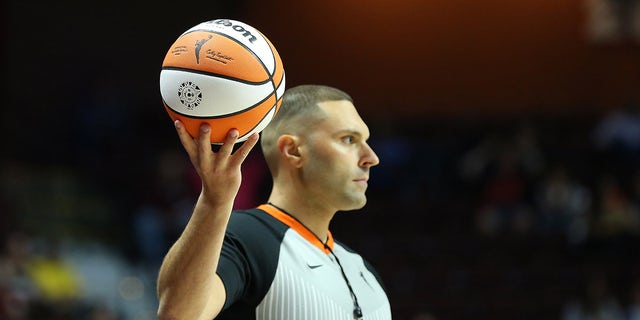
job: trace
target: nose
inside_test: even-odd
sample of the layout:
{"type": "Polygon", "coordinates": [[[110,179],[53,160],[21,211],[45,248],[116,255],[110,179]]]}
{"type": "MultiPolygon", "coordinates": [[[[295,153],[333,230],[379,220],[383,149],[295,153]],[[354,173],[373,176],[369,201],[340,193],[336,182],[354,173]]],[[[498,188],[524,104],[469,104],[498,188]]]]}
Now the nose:
{"type": "Polygon", "coordinates": [[[366,143],[365,144],[364,142],[363,147],[362,155],[360,159],[359,166],[366,168],[369,168],[378,165],[380,161],[377,155],[370,146],[366,143]]]}

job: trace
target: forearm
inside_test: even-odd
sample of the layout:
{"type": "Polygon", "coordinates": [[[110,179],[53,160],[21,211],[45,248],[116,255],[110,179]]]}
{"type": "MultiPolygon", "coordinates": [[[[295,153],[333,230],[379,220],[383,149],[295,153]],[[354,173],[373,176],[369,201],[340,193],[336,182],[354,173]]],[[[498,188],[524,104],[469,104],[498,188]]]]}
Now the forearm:
{"type": "Polygon", "coordinates": [[[232,202],[221,205],[213,205],[204,200],[201,195],[196,204],[191,218],[182,234],[167,254],[161,266],[158,279],[159,314],[162,319],[211,319],[217,314],[224,302],[225,296],[224,289],[215,272],[219,259],[224,235],[232,207],[232,202]]]}
{"type": "Polygon", "coordinates": [[[182,234],[169,251],[160,268],[158,280],[159,315],[160,319],[187,319],[191,320],[212,319],[218,314],[227,296],[222,282],[216,273],[225,232],[231,212],[234,200],[241,182],[241,174],[240,165],[257,142],[260,135],[254,133],[233,153],[233,147],[238,138],[239,132],[235,129],[230,129],[225,142],[215,154],[212,150],[210,140],[211,125],[204,123],[200,126],[200,136],[196,139],[192,138],[180,121],[174,121],[181,142],[203,183],[202,192],[195,206],[191,218],[182,234]]]}

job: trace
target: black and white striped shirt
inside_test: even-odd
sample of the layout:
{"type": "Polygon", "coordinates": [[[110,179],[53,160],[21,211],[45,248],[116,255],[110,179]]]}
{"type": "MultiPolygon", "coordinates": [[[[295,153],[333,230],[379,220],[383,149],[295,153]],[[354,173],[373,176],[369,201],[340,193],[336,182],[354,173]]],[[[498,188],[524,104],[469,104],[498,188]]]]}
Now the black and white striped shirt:
{"type": "Polygon", "coordinates": [[[271,205],[263,205],[255,209],[233,212],[229,223],[217,272],[225,286],[227,297],[223,310],[218,319],[300,320],[312,319],[325,320],[340,319],[349,320],[354,319],[354,299],[344,277],[346,276],[361,309],[365,320],[391,320],[390,304],[377,273],[361,256],[339,243],[334,241],[330,233],[326,245],[292,216],[271,205]],[[345,272],[342,276],[341,266],[345,272]]]}

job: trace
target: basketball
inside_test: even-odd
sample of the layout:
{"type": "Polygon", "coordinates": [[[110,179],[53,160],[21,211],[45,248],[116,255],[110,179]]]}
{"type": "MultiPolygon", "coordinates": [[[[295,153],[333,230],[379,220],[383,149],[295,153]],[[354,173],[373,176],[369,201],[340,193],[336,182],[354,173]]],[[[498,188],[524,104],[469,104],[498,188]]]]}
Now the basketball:
{"type": "Polygon", "coordinates": [[[225,139],[227,132],[234,127],[240,132],[237,142],[245,141],[251,134],[262,131],[276,114],[281,104],[285,86],[285,74],[282,61],[276,49],[269,39],[253,27],[242,22],[228,19],[217,19],[198,24],[181,34],[170,47],[163,61],[160,76],[160,92],[165,110],[173,121],[181,120],[191,137],[198,137],[200,125],[206,121],[211,127],[211,144],[221,144],[225,139]]]}

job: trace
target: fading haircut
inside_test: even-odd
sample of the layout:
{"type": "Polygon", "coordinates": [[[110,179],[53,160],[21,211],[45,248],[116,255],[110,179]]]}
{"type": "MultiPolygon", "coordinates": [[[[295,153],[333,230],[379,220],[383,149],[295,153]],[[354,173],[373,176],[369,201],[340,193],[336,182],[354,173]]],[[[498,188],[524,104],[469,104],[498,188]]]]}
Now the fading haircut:
{"type": "Polygon", "coordinates": [[[283,96],[283,101],[276,115],[266,128],[263,130],[261,140],[261,147],[269,168],[272,174],[276,173],[276,165],[278,156],[277,141],[281,135],[286,134],[298,135],[303,134],[310,128],[324,119],[324,115],[318,104],[327,101],[337,101],[346,100],[353,103],[351,96],[339,89],[323,85],[300,85],[286,90],[283,96]]]}

